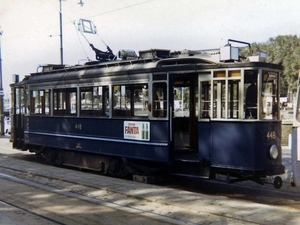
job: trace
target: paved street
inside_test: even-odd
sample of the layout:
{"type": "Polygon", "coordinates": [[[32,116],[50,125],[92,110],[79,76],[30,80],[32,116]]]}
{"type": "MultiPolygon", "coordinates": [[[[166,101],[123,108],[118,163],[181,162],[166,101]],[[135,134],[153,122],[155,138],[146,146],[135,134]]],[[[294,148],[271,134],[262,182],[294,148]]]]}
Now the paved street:
{"type": "MultiPolygon", "coordinates": [[[[128,180],[123,180],[80,171],[73,169],[55,167],[42,163],[32,154],[11,149],[11,143],[5,138],[0,138],[0,173],[5,175],[0,176],[2,185],[0,193],[5,193],[0,200],[20,206],[27,207],[26,202],[39,198],[39,204],[34,206],[32,201],[32,209],[38,216],[43,215],[63,224],[79,224],[69,219],[70,215],[58,212],[63,210],[70,213],[66,207],[72,206],[72,211],[74,219],[82,213],[95,219],[99,213],[111,220],[102,220],[103,224],[119,224],[118,218],[127,218],[124,224],[158,224],[162,223],[179,224],[281,224],[299,224],[300,202],[299,188],[292,188],[289,183],[291,171],[289,148],[283,147],[284,162],[288,172],[283,176],[284,182],[282,189],[277,190],[271,185],[262,186],[250,181],[232,184],[228,184],[218,181],[192,180],[177,179],[170,184],[154,185],[139,183],[128,180]],[[27,187],[7,178],[8,175],[31,183],[27,187]],[[86,201],[102,201],[102,203],[92,202],[92,207],[78,200],[78,196],[84,197],[86,201]],[[19,193],[31,193],[21,199],[12,193],[18,193],[18,189],[23,191],[19,193]],[[111,204],[122,207],[114,210],[111,204]],[[124,216],[114,218],[113,213],[124,216]],[[43,209],[37,210],[39,205],[44,205],[43,209]],[[32,185],[40,185],[38,189],[32,187],[32,185]],[[50,210],[55,207],[60,211],[50,210]],[[136,208],[138,212],[129,211],[136,208]],[[64,194],[59,198],[58,193],[64,194]],[[73,204],[66,204],[70,200],[73,204]],[[43,201],[48,202],[46,207],[43,201]],[[103,209],[103,200],[106,204],[103,209]],[[75,195],[69,199],[70,194],[75,195]],[[41,200],[38,196],[44,196],[41,200]]],[[[8,213],[4,216],[6,222],[11,218],[13,224],[19,214],[8,213]]],[[[4,206],[0,204],[0,208],[6,209],[12,206],[4,206]]]]}

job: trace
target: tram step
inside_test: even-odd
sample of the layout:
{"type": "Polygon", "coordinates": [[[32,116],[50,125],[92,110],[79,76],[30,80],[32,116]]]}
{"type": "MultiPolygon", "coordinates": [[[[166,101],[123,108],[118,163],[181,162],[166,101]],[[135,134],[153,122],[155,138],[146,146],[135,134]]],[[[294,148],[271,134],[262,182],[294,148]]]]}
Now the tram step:
{"type": "Polygon", "coordinates": [[[174,158],[175,161],[186,162],[188,162],[199,163],[198,154],[179,154],[181,155],[176,155],[174,158]]]}

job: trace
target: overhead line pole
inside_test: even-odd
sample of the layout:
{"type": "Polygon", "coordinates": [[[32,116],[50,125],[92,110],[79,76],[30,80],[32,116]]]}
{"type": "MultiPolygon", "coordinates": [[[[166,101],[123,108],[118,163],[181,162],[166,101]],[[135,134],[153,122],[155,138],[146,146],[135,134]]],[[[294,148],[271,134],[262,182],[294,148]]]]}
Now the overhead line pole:
{"type": "Polygon", "coordinates": [[[63,65],[63,34],[62,25],[63,27],[62,22],[62,0],[59,0],[60,4],[60,9],[59,13],[60,21],[60,53],[61,61],[61,65],[63,65]]]}
{"type": "Polygon", "coordinates": [[[3,99],[4,95],[3,91],[2,76],[2,66],[1,49],[1,38],[3,33],[4,32],[0,30],[0,135],[4,135],[4,112],[3,99]]]}

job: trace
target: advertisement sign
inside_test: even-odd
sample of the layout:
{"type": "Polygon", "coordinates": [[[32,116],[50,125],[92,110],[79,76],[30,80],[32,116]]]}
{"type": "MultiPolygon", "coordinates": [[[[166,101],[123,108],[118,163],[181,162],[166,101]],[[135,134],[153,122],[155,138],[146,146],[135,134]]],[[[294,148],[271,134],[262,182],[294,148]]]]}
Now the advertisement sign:
{"type": "Polygon", "coordinates": [[[149,141],[150,139],[150,123],[148,122],[127,121],[126,121],[124,121],[124,139],[128,139],[144,141],[149,141]]]}

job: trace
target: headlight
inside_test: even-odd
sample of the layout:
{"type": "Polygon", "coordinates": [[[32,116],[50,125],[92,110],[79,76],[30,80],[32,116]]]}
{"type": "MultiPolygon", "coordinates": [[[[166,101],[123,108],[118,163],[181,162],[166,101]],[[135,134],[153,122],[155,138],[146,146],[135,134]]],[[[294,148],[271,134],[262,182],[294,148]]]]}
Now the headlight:
{"type": "Polygon", "coordinates": [[[270,148],[269,153],[271,159],[277,159],[279,154],[278,147],[276,145],[272,145],[270,148]]]}

